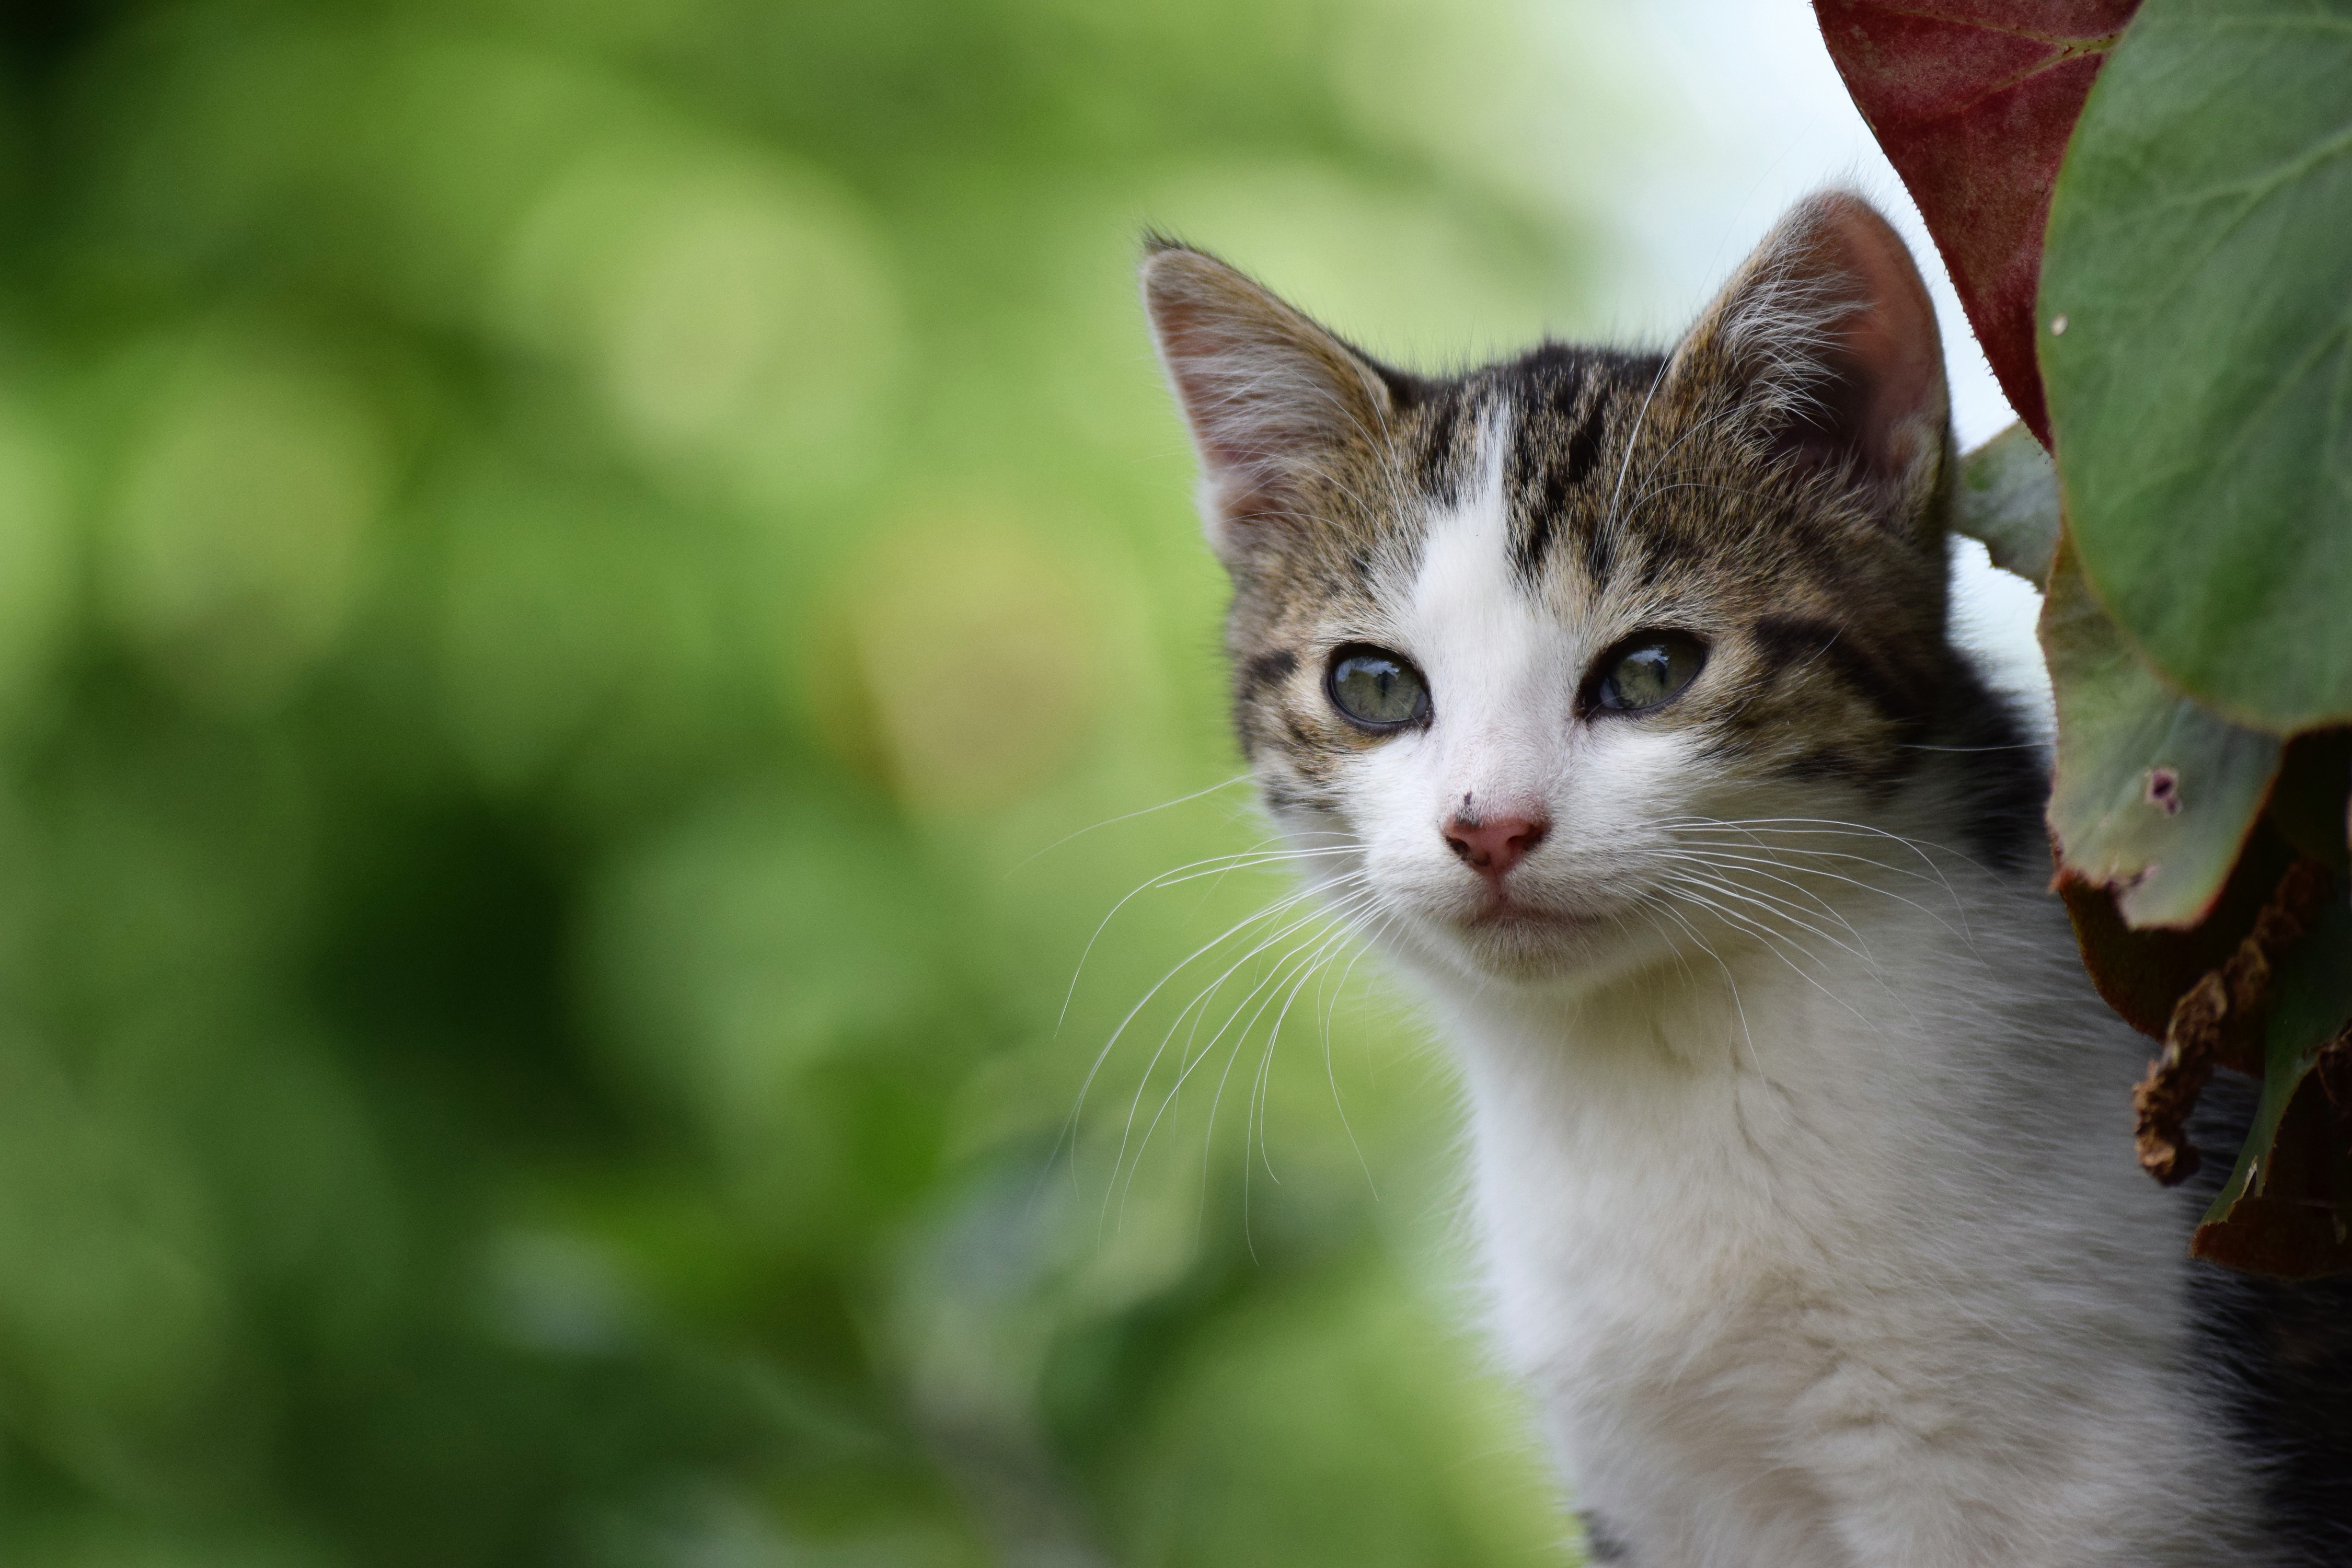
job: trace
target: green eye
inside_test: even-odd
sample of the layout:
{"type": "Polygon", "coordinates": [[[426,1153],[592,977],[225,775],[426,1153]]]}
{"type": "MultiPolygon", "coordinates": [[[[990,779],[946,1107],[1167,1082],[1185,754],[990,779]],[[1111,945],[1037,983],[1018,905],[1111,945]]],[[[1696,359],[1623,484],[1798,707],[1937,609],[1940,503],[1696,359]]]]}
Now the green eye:
{"type": "Polygon", "coordinates": [[[1599,706],[1615,710],[1640,711],[1657,708],[1682,693],[1705,664],[1706,649],[1696,638],[1678,632],[1645,632],[1618,645],[1601,660],[1601,678],[1594,693],[1599,706]]]}
{"type": "Polygon", "coordinates": [[[1427,686],[1418,670],[1401,656],[1372,647],[1341,648],[1330,667],[1326,685],[1331,700],[1341,713],[1362,727],[1377,730],[1394,730],[1425,718],[1430,708],[1427,686]]]}

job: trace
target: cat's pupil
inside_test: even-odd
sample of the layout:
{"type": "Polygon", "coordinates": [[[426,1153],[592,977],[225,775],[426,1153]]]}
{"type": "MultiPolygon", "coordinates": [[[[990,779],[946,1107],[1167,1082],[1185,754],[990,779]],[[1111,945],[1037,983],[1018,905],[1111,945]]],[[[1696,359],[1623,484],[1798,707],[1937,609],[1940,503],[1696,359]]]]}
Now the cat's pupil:
{"type": "Polygon", "coordinates": [[[1671,675],[1671,658],[1664,647],[1652,647],[1637,650],[1622,660],[1617,669],[1615,684],[1622,700],[1628,706],[1649,706],[1663,699],[1668,692],[1671,675]]]}
{"type": "Polygon", "coordinates": [[[1379,728],[1393,728],[1414,721],[1425,710],[1427,689],[1418,672],[1398,656],[1369,651],[1347,655],[1333,664],[1329,686],[1332,700],[1344,714],[1362,724],[1379,728]]]}
{"type": "Polygon", "coordinates": [[[1696,674],[1703,658],[1703,650],[1694,639],[1678,635],[1664,635],[1633,647],[1617,658],[1601,686],[1599,695],[1601,705],[1614,710],[1636,710],[1657,707],[1678,694],[1696,674]]]}

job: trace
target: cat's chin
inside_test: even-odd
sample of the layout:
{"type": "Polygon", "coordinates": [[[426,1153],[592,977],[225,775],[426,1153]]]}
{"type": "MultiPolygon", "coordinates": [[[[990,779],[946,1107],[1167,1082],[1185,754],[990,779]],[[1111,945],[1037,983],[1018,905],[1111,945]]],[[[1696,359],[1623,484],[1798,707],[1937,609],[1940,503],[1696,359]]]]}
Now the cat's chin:
{"type": "Polygon", "coordinates": [[[1479,977],[1532,985],[1594,978],[1617,971],[1633,956],[1622,921],[1604,915],[1588,916],[1522,905],[1487,906],[1444,922],[1447,945],[1455,962],[1479,977]]]}

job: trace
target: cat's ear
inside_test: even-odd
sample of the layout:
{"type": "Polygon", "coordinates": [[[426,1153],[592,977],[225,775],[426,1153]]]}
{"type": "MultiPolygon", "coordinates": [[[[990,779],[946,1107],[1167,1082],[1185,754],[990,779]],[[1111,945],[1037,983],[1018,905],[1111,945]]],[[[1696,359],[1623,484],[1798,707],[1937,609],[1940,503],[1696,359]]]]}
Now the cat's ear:
{"type": "Polygon", "coordinates": [[[1262,535],[1296,519],[1301,489],[1317,476],[1340,472],[1380,442],[1395,404],[1388,380],[1370,361],[1244,274],[1206,254],[1153,237],[1141,267],[1142,291],[1159,355],[1188,423],[1202,470],[1202,511],[1212,545],[1227,565],[1237,565],[1260,544],[1262,535]]]}
{"type": "Polygon", "coordinates": [[[1907,517],[1921,517],[1941,479],[1948,440],[1948,402],[1940,338],[1932,301],[1905,242],[1880,214],[1858,196],[1832,190],[1807,198],[1775,226],[1676,348],[1668,374],[1693,393],[1728,384],[1753,428],[1775,452],[1801,464],[1839,469],[1868,485],[1907,517]]]}

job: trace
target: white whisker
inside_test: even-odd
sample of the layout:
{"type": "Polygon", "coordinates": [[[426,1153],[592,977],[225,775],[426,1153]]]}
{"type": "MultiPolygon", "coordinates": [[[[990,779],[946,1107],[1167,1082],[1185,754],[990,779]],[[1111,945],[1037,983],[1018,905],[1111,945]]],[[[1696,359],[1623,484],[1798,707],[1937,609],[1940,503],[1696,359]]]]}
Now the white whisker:
{"type": "Polygon", "coordinates": [[[1245,772],[1205,788],[1157,804],[1108,818],[1070,833],[1027,856],[1003,874],[1009,878],[1038,858],[1080,837],[1103,828],[1194,801],[1248,781],[1253,775],[1245,772]]]}
{"type": "MultiPolygon", "coordinates": [[[[1127,1184],[1131,1184],[1154,1131],[1199,1064],[1206,1059],[1249,1004],[1296,955],[1277,960],[1272,974],[1255,983],[1198,1052],[1193,1049],[1200,1027],[1215,995],[1238,970],[1292,934],[1338,912],[1318,908],[1263,939],[1194,994],[1172,1022],[1145,1068],[1131,1103],[1112,1171],[1111,1184],[1120,1192],[1118,1172],[1127,1168],[1127,1184]],[[1188,1016],[1194,1020],[1179,1056],[1179,1071],[1136,1146],[1132,1165],[1127,1157],[1135,1115],[1158,1064],[1188,1016]]],[[[1286,901],[1290,908],[1314,894],[1310,889],[1286,901]]],[[[1340,910],[1368,895],[1357,891],[1340,904],[1340,910]]],[[[1244,1027],[1244,1037],[1254,1026],[1255,1016],[1244,1027]]],[[[1106,1205],[1112,1194],[1106,1190],[1106,1205]]],[[[1214,1105],[1211,1117],[1213,1133],[1214,1105]]]]}

